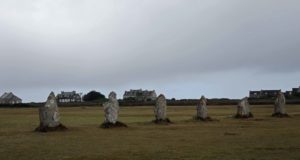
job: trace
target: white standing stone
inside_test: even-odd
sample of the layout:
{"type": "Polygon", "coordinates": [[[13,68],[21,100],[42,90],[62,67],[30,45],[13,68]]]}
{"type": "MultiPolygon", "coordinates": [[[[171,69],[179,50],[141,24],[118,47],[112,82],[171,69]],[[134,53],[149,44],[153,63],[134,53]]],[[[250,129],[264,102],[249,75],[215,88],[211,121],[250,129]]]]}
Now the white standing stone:
{"type": "Polygon", "coordinates": [[[244,97],[238,104],[237,109],[237,113],[236,117],[246,118],[251,117],[252,117],[252,115],[250,111],[250,105],[248,101],[248,97],[244,97]]]}
{"type": "Polygon", "coordinates": [[[203,96],[201,96],[200,100],[197,106],[197,117],[195,118],[199,119],[199,118],[204,120],[205,119],[209,118],[208,117],[207,101],[205,97],[203,96]]]}
{"type": "Polygon", "coordinates": [[[58,107],[55,95],[53,92],[51,92],[46,102],[45,106],[39,108],[39,112],[40,124],[41,127],[48,127],[52,128],[56,127],[60,125],[60,117],[58,109],[58,107]]]}
{"type": "Polygon", "coordinates": [[[160,94],[157,99],[156,102],[156,104],[154,110],[156,120],[166,120],[167,116],[166,118],[167,105],[165,96],[162,94],[160,94]]]}
{"type": "Polygon", "coordinates": [[[109,101],[103,104],[105,116],[105,123],[111,123],[115,124],[116,123],[118,119],[119,109],[119,103],[117,99],[117,96],[115,92],[111,92],[109,95],[109,101]]]}
{"type": "Polygon", "coordinates": [[[286,100],[284,95],[281,91],[277,96],[276,100],[275,101],[274,110],[274,114],[279,114],[283,115],[286,114],[285,108],[286,100]]]}

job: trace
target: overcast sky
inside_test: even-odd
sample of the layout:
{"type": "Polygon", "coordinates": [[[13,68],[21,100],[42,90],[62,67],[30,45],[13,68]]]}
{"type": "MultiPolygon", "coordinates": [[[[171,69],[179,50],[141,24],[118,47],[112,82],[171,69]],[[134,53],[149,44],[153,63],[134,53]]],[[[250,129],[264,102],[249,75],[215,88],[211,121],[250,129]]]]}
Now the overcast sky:
{"type": "Polygon", "coordinates": [[[74,90],[85,93],[91,90],[97,90],[107,95],[111,90],[116,91],[121,99],[125,90],[141,88],[145,89],[156,90],[157,94],[164,93],[167,98],[199,98],[202,94],[210,98],[216,97],[241,98],[248,95],[249,90],[276,89],[289,90],[300,85],[300,0],[168,0],[25,0],[0,0],[0,93],[12,91],[26,102],[35,101],[45,101],[50,91],[70,91],[74,90]]]}

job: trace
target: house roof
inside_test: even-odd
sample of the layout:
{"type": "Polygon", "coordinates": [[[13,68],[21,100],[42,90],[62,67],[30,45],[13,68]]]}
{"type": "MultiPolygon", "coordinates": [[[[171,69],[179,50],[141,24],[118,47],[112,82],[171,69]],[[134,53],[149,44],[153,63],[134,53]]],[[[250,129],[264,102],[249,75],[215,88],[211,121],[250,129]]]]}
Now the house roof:
{"type": "Polygon", "coordinates": [[[7,100],[14,99],[12,98],[19,100],[23,100],[13,94],[12,92],[5,92],[0,98],[2,100],[7,100]]]}
{"type": "Polygon", "coordinates": [[[59,98],[65,98],[78,97],[79,96],[80,98],[80,95],[74,91],[70,92],[66,92],[62,91],[61,93],[56,96],[59,98]]]}
{"type": "Polygon", "coordinates": [[[250,91],[250,93],[257,93],[262,91],[250,91]]]}
{"type": "Polygon", "coordinates": [[[263,92],[280,92],[282,90],[260,90],[263,92]]]}
{"type": "Polygon", "coordinates": [[[300,87],[298,88],[292,88],[292,91],[295,92],[300,92],[300,87]]]}

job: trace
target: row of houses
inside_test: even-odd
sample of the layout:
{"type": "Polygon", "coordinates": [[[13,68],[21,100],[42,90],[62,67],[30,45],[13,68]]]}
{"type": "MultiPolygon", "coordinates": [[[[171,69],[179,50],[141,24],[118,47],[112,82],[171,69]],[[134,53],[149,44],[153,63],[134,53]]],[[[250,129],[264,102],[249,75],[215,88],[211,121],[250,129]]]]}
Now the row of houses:
{"type": "MultiPolygon", "coordinates": [[[[145,90],[139,89],[137,90],[133,90],[125,91],[124,95],[123,96],[123,100],[128,101],[138,101],[140,102],[155,101],[157,97],[155,90],[145,90]]],[[[63,91],[57,95],[57,101],[60,103],[73,103],[82,102],[82,94],[75,91],[67,92],[63,91]]],[[[250,91],[249,93],[249,97],[252,98],[270,98],[275,97],[281,92],[283,91],[280,90],[262,90],[258,91],[250,91]]],[[[17,104],[22,103],[22,99],[18,97],[11,92],[5,92],[0,98],[0,104],[17,104]]],[[[285,96],[290,97],[300,97],[300,86],[297,88],[292,88],[291,92],[290,90],[285,92],[285,96]]]]}
{"type": "MultiPolygon", "coordinates": [[[[155,101],[157,97],[155,90],[151,90],[151,91],[139,89],[137,90],[133,90],[125,91],[125,93],[123,95],[123,100],[143,101],[145,102],[148,101],[155,101]]],[[[75,92],[77,91],[67,92],[62,91],[61,93],[57,95],[57,99],[59,103],[67,103],[82,102],[82,98],[81,94],[77,93],[75,92]]]]}
{"type": "MultiPolygon", "coordinates": [[[[249,93],[249,97],[252,98],[270,98],[275,97],[281,92],[283,91],[280,90],[262,90],[258,91],[250,91],[249,93]]],[[[288,97],[299,97],[300,95],[300,86],[297,88],[293,88],[291,89],[293,90],[284,92],[285,96],[288,97]]]]}
{"type": "MultiPolygon", "coordinates": [[[[151,90],[151,91],[139,89],[137,90],[133,90],[125,91],[124,95],[123,96],[123,100],[143,101],[155,101],[157,96],[155,90],[151,90]]],[[[62,91],[61,93],[57,95],[57,101],[60,103],[71,103],[82,102],[82,98],[81,93],[76,93],[76,91],[68,92],[66,92],[62,91]]]]}
{"type": "MultiPolygon", "coordinates": [[[[62,91],[61,93],[57,95],[57,101],[60,103],[73,103],[80,102],[82,101],[81,94],[77,93],[75,92],[77,91],[67,92],[62,91]]],[[[18,104],[22,103],[22,99],[18,97],[11,92],[5,92],[0,98],[0,104],[18,104]]]]}
{"type": "MultiPolygon", "coordinates": [[[[140,90],[133,90],[125,91],[123,98],[124,100],[143,101],[153,101],[155,100],[157,96],[155,91],[153,90],[151,91],[139,89],[140,90]]],[[[57,94],[57,101],[60,103],[75,103],[82,102],[82,94],[75,91],[68,92],[62,91],[61,93],[57,94]]],[[[22,103],[22,99],[18,97],[11,92],[6,92],[8,93],[4,93],[0,98],[0,104],[17,104],[22,103]]]]}

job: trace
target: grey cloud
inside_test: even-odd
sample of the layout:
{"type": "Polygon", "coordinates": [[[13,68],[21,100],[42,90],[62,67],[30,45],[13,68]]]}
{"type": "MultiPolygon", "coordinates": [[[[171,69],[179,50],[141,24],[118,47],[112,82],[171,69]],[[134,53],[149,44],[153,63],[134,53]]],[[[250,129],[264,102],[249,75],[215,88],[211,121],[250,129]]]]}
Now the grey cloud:
{"type": "Polygon", "coordinates": [[[28,1],[0,1],[0,70],[1,74],[0,87],[9,89],[22,88],[49,88],[76,87],[81,88],[97,86],[101,85],[106,88],[122,88],[134,83],[141,84],[148,83],[152,86],[159,86],[179,77],[193,78],[197,81],[214,73],[221,75],[237,69],[246,71],[250,70],[254,73],[267,74],[278,73],[282,75],[299,73],[299,66],[300,22],[297,20],[300,14],[300,2],[295,0],[279,1],[267,0],[241,1],[235,0],[223,1],[219,0],[183,1],[179,0],[155,1],[142,0],[124,1],[68,1],[28,1]]]}

